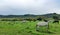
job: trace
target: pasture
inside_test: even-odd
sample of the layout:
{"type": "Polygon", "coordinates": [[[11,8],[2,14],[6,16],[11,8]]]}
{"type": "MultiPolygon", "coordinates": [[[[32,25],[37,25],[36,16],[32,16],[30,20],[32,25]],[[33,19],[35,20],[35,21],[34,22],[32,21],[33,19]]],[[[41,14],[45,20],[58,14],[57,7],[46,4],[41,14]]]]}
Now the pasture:
{"type": "Polygon", "coordinates": [[[53,24],[51,21],[49,24],[49,29],[50,33],[48,33],[46,32],[46,28],[45,27],[41,27],[39,30],[41,31],[37,32],[36,29],[36,23],[40,22],[39,21],[33,22],[34,21],[30,22],[27,22],[23,23],[20,21],[0,21],[0,35],[60,35],[60,24],[55,23],[57,24],[53,24]],[[43,30],[43,31],[42,32],[42,30],[43,30]]]}

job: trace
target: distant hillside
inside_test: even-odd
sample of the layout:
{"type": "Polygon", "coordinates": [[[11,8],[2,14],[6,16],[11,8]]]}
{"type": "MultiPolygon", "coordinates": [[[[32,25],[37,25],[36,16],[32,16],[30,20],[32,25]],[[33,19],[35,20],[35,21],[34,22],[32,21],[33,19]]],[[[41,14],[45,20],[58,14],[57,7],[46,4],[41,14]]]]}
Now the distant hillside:
{"type": "Polygon", "coordinates": [[[50,14],[40,15],[43,16],[50,18],[54,16],[59,16],[60,18],[60,14],[52,13],[48,13],[50,14]]]}
{"type": "Polygon", "coordinates": [[[24,18],[33,17],[34,18],[38,16],[43,16],[49,18],[54,17],[52,16],[56,15],[60,17],[60,14],[52,13],[48,13],[50,14],[38,15],[29,14],[21,15],[0,15],[0,18],[13,18],[18,17],[16,18],[20,17],[18,18],[24,18]]]}

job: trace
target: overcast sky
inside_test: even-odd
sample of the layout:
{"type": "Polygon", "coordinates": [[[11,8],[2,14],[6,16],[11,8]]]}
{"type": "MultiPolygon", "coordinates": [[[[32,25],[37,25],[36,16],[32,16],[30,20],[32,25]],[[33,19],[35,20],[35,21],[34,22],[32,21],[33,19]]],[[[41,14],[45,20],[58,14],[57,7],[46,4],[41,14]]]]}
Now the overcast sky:
{"type": "Polygon", "coordinates": [[[3,15],[16,15],[29,14],[41,14],[52,13],[56,12],[56,13],[60,14],[60,0],[0,0],[0,14],[3,15]]]}

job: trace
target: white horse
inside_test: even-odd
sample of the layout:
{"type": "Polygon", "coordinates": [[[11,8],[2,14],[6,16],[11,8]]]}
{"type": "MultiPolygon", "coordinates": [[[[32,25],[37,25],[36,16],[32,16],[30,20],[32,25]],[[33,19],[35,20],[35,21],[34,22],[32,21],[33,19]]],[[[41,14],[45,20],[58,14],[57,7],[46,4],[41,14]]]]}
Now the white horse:
{"type": "Polygon", "coordinates": [[[26,20],[24,20],[20,22],[24,23],[22,24],[29,22],[26,20]]]}
{"type": "Polygon", "coordinates": [[[45,26],[44,27],[46,26],[48,31],[49,27],[49,22],[51,22],[51,20],[46,22],[45,21],[39,22],[36,24],[36,31],[39,31],[39,27],[45,26]]]}

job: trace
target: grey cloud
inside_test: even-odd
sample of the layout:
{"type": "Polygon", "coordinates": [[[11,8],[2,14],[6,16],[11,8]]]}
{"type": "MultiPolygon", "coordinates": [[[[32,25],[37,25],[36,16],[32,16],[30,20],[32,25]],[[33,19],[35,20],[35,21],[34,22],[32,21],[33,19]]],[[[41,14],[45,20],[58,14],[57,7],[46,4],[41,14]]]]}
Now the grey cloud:
{"type": "Polygon", "coordinates": [[[58,2],[55,1],[57,0],[2,0],[4,1],[0,2],[0,14],[43,14],[56,12],[56,13],[60,13],[59,10],[60,12],[60,8],[58,7],[60,7],[58,2]],[[57,12],[57,11],[58,11],[59,12],[57,12]]]}

